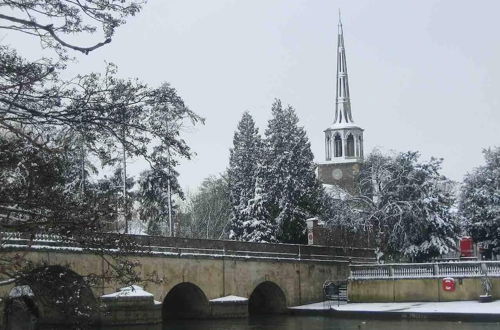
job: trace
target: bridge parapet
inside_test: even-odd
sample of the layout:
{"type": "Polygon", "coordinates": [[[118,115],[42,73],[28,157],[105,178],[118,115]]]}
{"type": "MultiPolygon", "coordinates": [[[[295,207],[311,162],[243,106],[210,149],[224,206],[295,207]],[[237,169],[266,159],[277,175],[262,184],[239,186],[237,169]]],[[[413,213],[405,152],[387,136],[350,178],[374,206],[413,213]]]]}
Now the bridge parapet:
{"type": "MultiPolygon", "coordinates": [[[[125,238],[136,244],[133,251],[134,254],[144,254],[189,257],[204,256],[216,258],[261,259],[284,260],[295,260],[321,262],[347,262],[355,264],[364,263],[370,263],[375,261],[373,249],[363,248],[324,246],[313,246],[293,244],[283,244],[257,243],[223,240],[197,239],[170,237],[112,234],[103,234],[92,243],[98,246],[100,239],[105,246],[112,251],[114,246],[114,242],[121,238],[125,238]]],[[[84,247],[75,240],[60,237],[56,235],[19,233],[0,233],[1,249],[45,249],[49,250],[60,249],[66,249],[74,251],[83,250],[89,251],[89,247],[84,247]]]]}

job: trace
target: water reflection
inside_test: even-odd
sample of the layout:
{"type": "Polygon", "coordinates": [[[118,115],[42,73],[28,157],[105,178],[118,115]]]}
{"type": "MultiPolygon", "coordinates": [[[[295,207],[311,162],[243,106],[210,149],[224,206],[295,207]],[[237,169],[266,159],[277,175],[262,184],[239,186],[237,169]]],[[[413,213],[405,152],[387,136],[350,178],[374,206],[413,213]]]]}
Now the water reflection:
{"type": "MultiPolygon", "coordinates": [[[[207,330],[294,330],[397,330],[401,329],[410,330],[426,330],[430,329],[449,330],[491,330],[500,328],[500,323],[470,322],[442,321],[412,320],[373,320],[351,319],[341,319],[325,316],[265,316],[261,317],[253,317],[246,319],[199,320],[171,320],[167,323],[163,325],[137,325],[110,327],[95,327],[90,329],[97,330],[207,330]]],[[[42,330],[68,329],[68,327],[55,328],[53,327],[38,328],[42,330]]],[[[29,329],[20,327],[15,329],[29,329]]]]}
{"type": "Polygon", "coordinates": [[[250,330],[260,329],[277,330],[343,330],[347,329],[360,330],[397,330],[401,329],[410,330],[426,330],[430,329],[449,330],[487,330],[494,329],[498,330],[500,327],[499,323],[437,321],[415,320],[369,320],[347,319],[339,319],[331,317],[319,316],[273,316],[269,317],[252,317],[248,319],[206,320],[181,320],[171,321],[163,326],[163,330],[250,330]]]}
{"type": "Polygon", "coordinates": [[[162,325],[160,324],[156,325],[134,325],[126,326],[106,327],[102,327],[98,329],[102,330],[162,330],[162,325]]]}

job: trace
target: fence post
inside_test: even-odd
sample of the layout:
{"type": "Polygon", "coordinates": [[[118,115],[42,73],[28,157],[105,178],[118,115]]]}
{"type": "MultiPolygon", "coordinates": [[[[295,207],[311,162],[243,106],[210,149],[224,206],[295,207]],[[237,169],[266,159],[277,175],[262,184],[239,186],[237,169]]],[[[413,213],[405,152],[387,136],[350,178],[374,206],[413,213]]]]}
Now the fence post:
{"type": "Polygon", "coordinates": [[[389,268],[389,276],[392,278],[394,278],[394,269],[392,265],[390,265],[389,268]]]}
{"type": "Polygon", "coordinates": [[[439,264],[435,263],[434,262],[433,269],[433,274],[434,276],[438,276],[439,274],[439,264]]]}
{"type": "Polygon", "coordinates": [[[480,266],[481,272],[482,274],[487,276],[488,275],[487,272],[487,268],[486,264],[487,263],[481,262],[480,266]]]}

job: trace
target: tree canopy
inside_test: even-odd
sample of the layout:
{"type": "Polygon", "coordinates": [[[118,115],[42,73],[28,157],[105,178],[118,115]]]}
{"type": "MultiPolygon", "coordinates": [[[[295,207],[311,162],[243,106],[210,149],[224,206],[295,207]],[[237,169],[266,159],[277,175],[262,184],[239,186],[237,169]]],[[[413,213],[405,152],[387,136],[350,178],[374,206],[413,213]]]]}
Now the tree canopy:
{"type": "Polygon", "coordinates": [[[272,117],[269,121],[265,133],[265,151],[263,159],[263,188],[268,196],[267,208],[271,217],[278,227],[278,240],[282,242],[295,243],[306,243],[306,219],[318,215],[321,208],[323,189],[315,175],[316,166],[307,135],[305,129],[299,125],[299,120],[292,106],[283,107],[280,100],[275,100],[272,106],[272,117]]]}
{"type": "Polygon", "coordinates": [[[69,49],[87,54],[92,51],[109,43],[117,27],[125,23],[127,17],[135,15],[141,10],[145,0],[85,0],[79,1],[63,0],[47,1],[1,0],[0,5],[2,12],[0,16],[1,28],[36,37],[40,40],[42,47],[55,49],[61,55],[66,54],[69,49]],[[85,46],[68,39],[78,33],[80,38],[85,35],[94,35],[100,28],[101,32],[100,40],[85,46]]]}
{"type": "Polygon", "coordinates": [[[179,222],[179,227],[178,231],[180,236],[194,238],[221,239],[227,236],[229,229],[229,223],[231,212],[230,192],[228,182],[227,175],[223,174],[216,176],[210,176],[203,181],[198,191],[187,195],[184,203],[180,203],[178,216],[179,222]]]}
{"type": "Polygon", "coordinates": [[[485,164],[476,168],[465,176],[464,182],[461,191],[459,203],[459,211],[464,220],[466,230],[471,235],[475,242],[480,242],[486,250],[492,251],[498,254],[500,250],[500,147],[484,150],[485,164]]]}
{"type": "Polygon", "coordinates": [[[345,201],[340,201],[334,205],[336,214],[332,218],[332,224],[340,224],[344,226],[363,231],[370,231],[374,234],[379,254],[387,260],[405,260],[422,261],[448,253],[454,248],[459,228],[453,209],[454,202],[453,183],[440,173],[441,164],[442,160],[433,158],[427,162],[420,161],[418,152],[408,152],[385,155],[376,150],[369,155],[362,166],[359,176],[360,195],[347,197],[345,201]]]}
{"type": "MultiPolygon", "coordinates": [[[[129,158],[141,159],[150,166],[141,183],[144,187],[163,188],[166,176],[175,190],[178,186],[175,168],[180,158],[191,158],[192,152],[182,137],[185,126],[200,123],[203,119],[190,110],[174,88],[165,82],[157,86],[151,86],[136,79],[119,77],[116,66],[108,63],[102,73],[83,73],[66,80],[65,68],[73,63],[73,54],[89,54],[110,42],[118,27],[140,11],[145,0],[56,0],[50,1],[0,0],[0,28],[8,33],[27,35],[40,43],[40,54],[24,54],[2,43],[0,48],[0,231],[43,231],[56,234],[64,240],[75,241],[92,252],[101,255],[114,274],[106,274],[107,279],[117,276],[130,281],[140,280],[133,271],[134,262],[116,255],[111,263],[105,256],[105,248],[111,247],[104,238],[110,228],[108,220],[116,217],[119,208],[127,208],[127,196],[134,180],[126,176],[126,163],[129,158]],[[117,182],[121,178],[123,204],[117,204],[117,182]],[[99,172],[116,173],[110,178],[98,176],[99,172]],[[162,178],[161,183],[151,178],[162,178]]],[[[22,276],[27,263],[0,258],[0,283],[5,279],[16,280],[22,276]]],[[[134,245],[123,235],[112,241],[119,251],[126,251],[134,245]]],[[[142,198],[150,197],[145,189],[142,198]]],[[[156,205],[148,199],[150,208],[156,205]]]]}
{"type": "Polygon", "coordinates": [[[272,115],[265,132],[265,138],[261,140],[252,118],[248,113],[244,113],[234,136],[229,165],[229,181],[231,193],[232,213],[231,238],[243,240],[266,242],[277,241],[291,243],[306,243],[306,219],[318,215],[322,207],[323,188],[315,176],[315,165],[305,129],[298,124],[299,120],[292,106],[283,107],[280,100],[275,100],[272,106],[272,115]]]}

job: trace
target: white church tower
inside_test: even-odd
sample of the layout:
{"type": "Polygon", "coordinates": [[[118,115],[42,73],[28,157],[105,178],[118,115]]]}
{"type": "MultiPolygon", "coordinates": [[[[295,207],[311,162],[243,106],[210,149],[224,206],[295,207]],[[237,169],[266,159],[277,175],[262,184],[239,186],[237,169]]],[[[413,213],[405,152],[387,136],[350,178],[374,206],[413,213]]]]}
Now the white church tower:
{"type": "Polygon", "coordinates": [[[319,164],[318,169],[318,177],[323,183],[337,185],[353,193],[355,189],[354,179],[359,170],[360,165],[363,161],[363,129],[355,124],[352,116],[345,49],[344,44],[343,29],[339,12],[337,59],[336,103],[333,123],[324,131],[325,135],[325,161],[319,164]]]}

